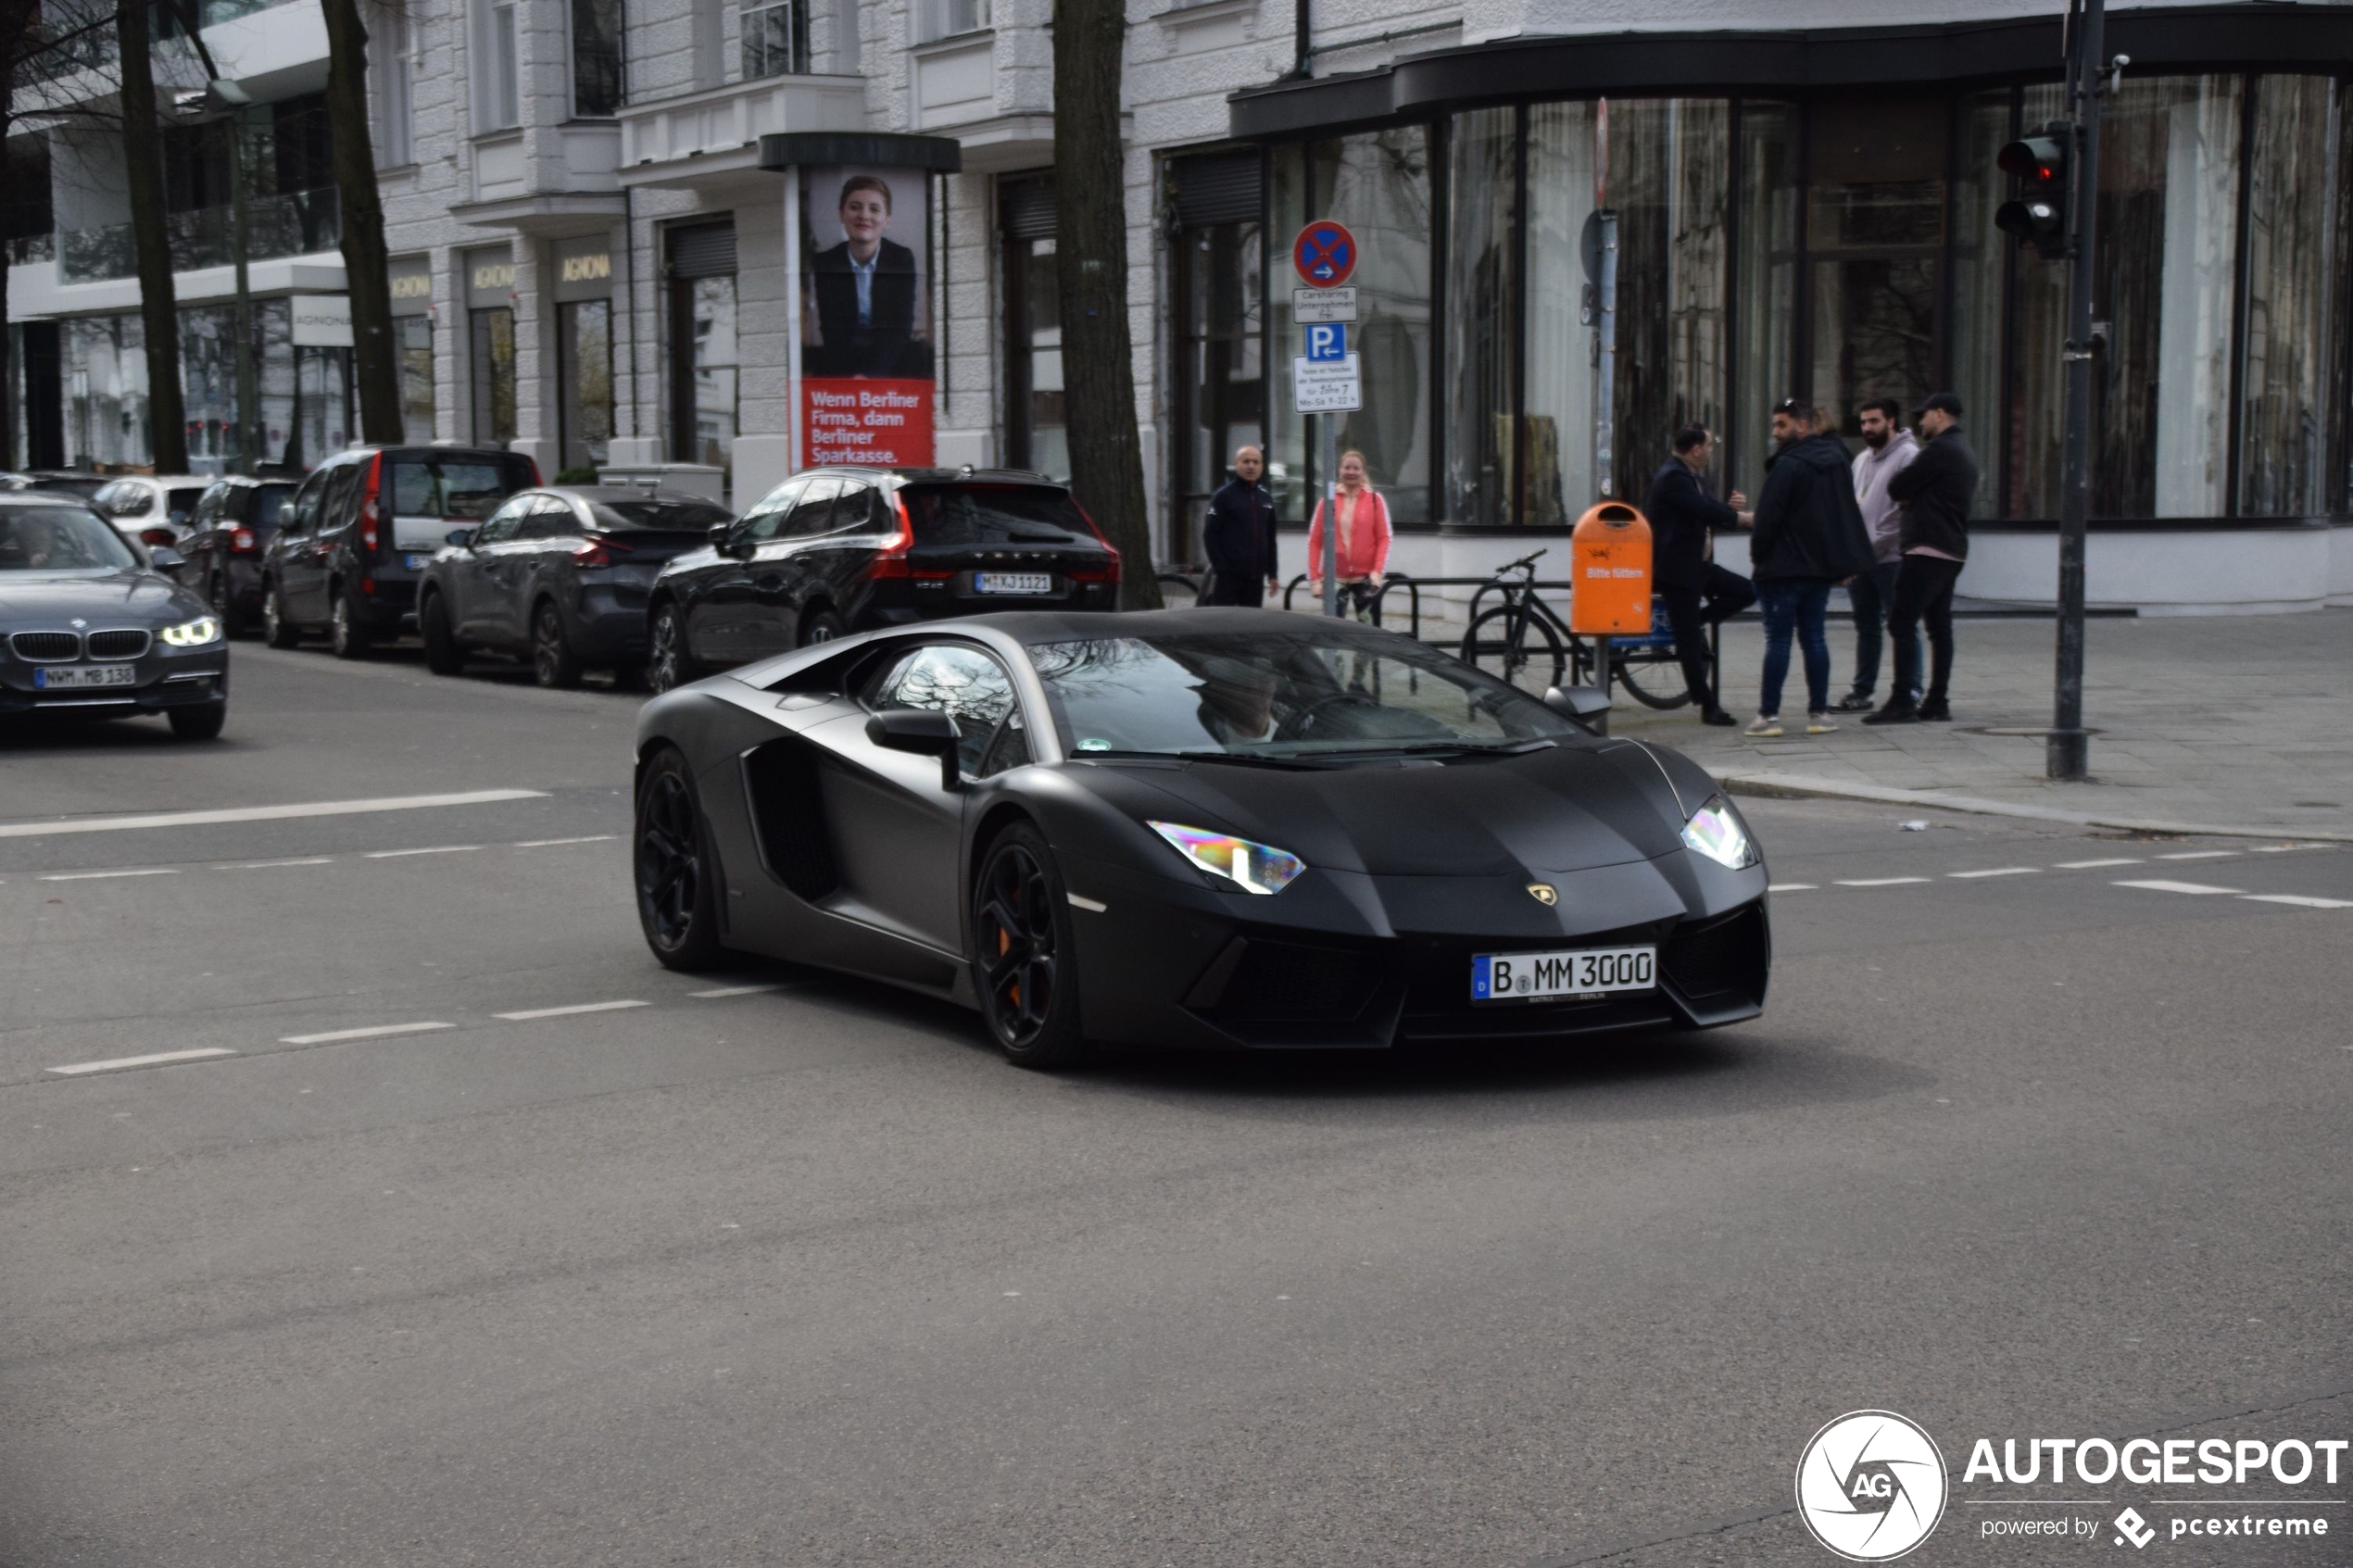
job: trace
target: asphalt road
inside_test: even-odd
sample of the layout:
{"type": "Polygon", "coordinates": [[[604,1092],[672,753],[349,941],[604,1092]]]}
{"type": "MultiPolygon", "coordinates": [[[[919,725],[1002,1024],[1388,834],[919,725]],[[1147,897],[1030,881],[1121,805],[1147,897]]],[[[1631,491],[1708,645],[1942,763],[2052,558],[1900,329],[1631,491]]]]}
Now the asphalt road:
{"type": "MultiPolygon", "coordinates": [[[[1777,978],[1765,1019],[1715,1035],[1445,1058],[1124,1058],[1062,1078],[1006,1067],[967,1015],[869,985],[771,965],[700,979],[655,967],[635,933],[624,852],[633,698],[538,692],[510,674],[436,681],[408,655],[357,666],[245,645],[226,739],[188,746],[150,722],[0,736],[0,1565],[232,1565],[1833,1563],[1792,1512],[1792,1472],[1815,1429],[1858,1407],[1903,1411],[1943,1445],[1955,1501],[1913,1563],[2068,1563],[2112,1543],[1985,1538],[1985,1520],[2052,1513],[1959,1474],[1973,1436],[2353,1437],[2347,1127],[2353,1119],[2353,852],[2250,841],[2141,841],[2026,824],[1806,801],[1749,803],[1774,872],[1777,978]],[[501,792],[469,803],[66,833],[51,821],[501,792]]],[[[2353,1474],[2288,1490],[2336,1524],[2329,1539],[2155,1543],[2165,1562],[2353,1562],[2353,1474]]],[[[2181,1492],[2064,1491],[2087,1518],[2181,1492]]],[[[2260,1482],[2196,1500],[2277,1504],[2260,1482]]]]}

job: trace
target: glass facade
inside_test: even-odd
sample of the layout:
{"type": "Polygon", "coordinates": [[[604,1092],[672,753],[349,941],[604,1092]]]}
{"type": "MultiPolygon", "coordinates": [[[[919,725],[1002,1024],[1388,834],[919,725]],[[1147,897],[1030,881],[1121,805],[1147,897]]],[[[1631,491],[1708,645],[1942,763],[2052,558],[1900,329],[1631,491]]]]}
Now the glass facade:
{"type": "Polygon", "coordinates": [[[561,470],[572,470],[598,467],[608,461],[614,425],[613,313],[610,300],[585,300],[558,305],[560,390],[561,470]]]}
{"type": "Polygon", "coordinates": [[[513,308],[501,307],[470,310],[471,366],[472,380],[472,438],[477,444],[504,445],[517,437],[515,324],[513,308]]]}
{"type": "MultiPolygon", "coordinates": [[[[1723,433],[1717,489],[1760,489],[1773,402],[1801,396],[1853,435],[1863,401],[1957,392],[1984,471],[1980,516],[2046,523],[2058,514],[2066,271],[1996,231],[1994,213],[2014,193],[1994,161],[2005,142],[2065,112],[2057,86],[2023,85],[1901,97],[1584,99],[1480,107],[1423,125],[1270,147],[1266,170],[1272,233],[1288,237],[1310,216],[1338,217],[1357,232],[1365,410],[1347,418],[1343,444],[1362,447],[1401,527],[1563,527],[1604,494],[1641,495],[1677,426],[1697,421],[1723,433]],[[1617,218],[1617,370],[1608,390],[1616,448],[1603,469],[1587,226],[1604,209],[1617,218]]],[[[2105,106],[2095,305],[2093,516],[2110,519],[2304,519],[2345,509],[2348,362],[2347,241],[2353,223],[2343,82],[2319,74],[2127,75],[2105,106]]],[[[1301,515],[1315,457],[1287,395],[1269,398],[1270,467],[1287,517],[1301,515]]],[[[1269,257],[1267,384],[1278,392],[1298,338],[1283,256],[1269,257]]]]}
{"type": "MultiPolygon", "coordinates": [[[[71,467],[143,466],[154,461],[149,430],[145,328],[140,316],[70,319],[61,324],[60,355],[65,409],[65,456],[71,467]]],[[[264,466],[302,469],[348,444],[354,432],[350,350],[293,345],[291,307],[283,298],[255,301],[260,461],[264,466]]],[[[196,472],[233,471],[239,459],[233,357],[234,312],[228,305],[183,307],[180,312],[182,373],[190,468],[196,472]]]]}

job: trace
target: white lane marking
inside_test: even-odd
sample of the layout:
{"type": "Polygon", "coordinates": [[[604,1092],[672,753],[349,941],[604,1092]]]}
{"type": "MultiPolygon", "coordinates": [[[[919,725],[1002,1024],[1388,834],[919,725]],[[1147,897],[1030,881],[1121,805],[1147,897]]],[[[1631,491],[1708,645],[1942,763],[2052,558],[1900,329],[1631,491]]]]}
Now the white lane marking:
{"type": "Polygon", "coordinates": [[[774,985],[749,985],[709,989],[689,993],[690,997],[702,999],[721,998],[772,992],[782,988],[774,985]]]}
{"type": "Polygon", "coordinates": [[[279,1038],[281,1043],[304,1046],[436,1031],[453,1028],[454,1024],[445,1022],[425,1021],[410,1022],[359,1027],[279,1038]]]}
{"type": "Polygon", "coordinates": [[[2240,890],[2185,882],[2157,879],[2153,880],[2121,881],[2115,883],[2117,886],[2197,896],[2238,895],[2240,890]]]}
{"type": "Polygon", "coordinates": [[[1074,907],[1088,912],[1105,912],[1108,907],[1105,903],[1078,895],[1074,892],[1066,895],[1069,903],[1074,907]]]}
{"type": "Polygon", "coordinates": [[[332,863],[332,857],[313,857],[247,862],[227,863],[211,868],[216,870],[271,869],[319,865],[332,863]]]}
{"type": "Polygon", "coordinates": [[[1768,893],[1817,890],[1818,884],[1786,883],[1782,884],[1768,884],[1768,893]]]}
{"type": "Polygon", "coordinates": [[[601,834],[519,842],[510,847],[542,847],[611,841],[621,836],[617,834],[601,834]]]}
{"type": "Polygon", "coordinates": [[[494,1017],[507,1021],[530,1021],[552,1017],[648,1007],[650,1003],[645,1000],[627,999],[496,1013],[494,1017]]]}
{"type": "Polygon", "coordinates": [[[2089,859],[2057,863],[2057,869],[2100,869],[2144,863],[2140,857],[2124,857],[2089,859]]]}
{"type": "Polygon", "coordinates": [[[1843,879],[1836,881],[1835,885],[1852,887],[1878,887],[1927,883],[1930,879],[1917,875],[1876,879],[1843,879]]]}
{"type": "Polygon", "coordinates": [[[200,1060],[234,1056],[237,1052],[222,1047],[205,1047],[50,1067],[48,1072],[63,1075],[81,1075],[200,1060]]]}
{"type": "Polygon", "coordinates": [[[38,880],[55,882],[111,878],[180,874],[177,868],[144,868],[93,871],[44,874],[38,880]]]}
{"type": "Polygon", "coordinates": [[[483,804],[547,797],[547,792],[522,789],[498,789],[470,792],[262,807],[226,808],[200,810],[45,822],[0,823],[0,838],[295,819],[483,804]]]}
{"type": "Polygon", "coordinates": [[[474,845],[458,845],[399,849],[384,851],[365,852],[362,859],[384,859],[425,855],[433,855],[477,851],[482,846],[474,845]]]}
{"type": "Polygon", "coordinates": [[[2263,853],[2278,853],[2305,851],[2328,848],[2334,847],[2325,843],[2298,842],[2295,843],[2259,846],[2253,847],[2253,852],[2263,853]]]}
{"type": "Polygon", "coordinates": [[[2284,895],[2239,895],[2243,899],[2314,909],[2341,909],[2353,908],[2353,900],[2341,900],[2309,896],[2284,895]]]}
{"type": "Polygon", "coordinates": [[[1967,880],[2013,876],[2022,874],[2039,874],[2040,868],[2029,867],[2009,867],[1970,871],[1947,874],[1951,879],[1967,880]]]}
{"type": "Polygon", "coordinates": [[[2173,861],[2205,859],[2234,857],[2238,852],[2234,850],[2221,849],[2168,853],[2156,856],[2157,859],[2173,861]]]}

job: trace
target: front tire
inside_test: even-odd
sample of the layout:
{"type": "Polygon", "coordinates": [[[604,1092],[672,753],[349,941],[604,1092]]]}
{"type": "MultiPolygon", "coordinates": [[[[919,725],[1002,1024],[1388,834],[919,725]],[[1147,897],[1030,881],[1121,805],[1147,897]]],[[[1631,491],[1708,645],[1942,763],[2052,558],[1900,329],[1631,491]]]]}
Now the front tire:
{"type": "Polygon", "coordinates": [[[290,649],[296,647],[300,640],[300,631],[286,615],[281,586],[273,580],[267,584],[264,598],[264,630],[267,646],[278,649],[290,649]]]}
{"type": "Polygon", "coordinates": [[[221,701],[193,707],[168,709],[168,721],[175,737],[185,741],[201,741],[218,738],[225,726],[227,702],[221,701]]]}
{"type": "Polygon", "coordinates": [[[1085,1057],[1070,908],[1052,852],[1042,834],[1026,822],[1011,826],[990,845],[974,890],[971,919],[973,982],[992,1037],[1013,1064],[1036,1070],[1074,1066],[1085,1057]]]}
{"type": "Polygon", "coordinates": [[[533,667],[537,684],[546,689],[571,689],[579,686],[583,671],[582,663],[571,646],[558,607],[550,600],[542,600],[535,612],[533,625],[533,667]]]}
{"type": "Polygon", "coordinates": [[[646,671],[648,686],[657,694],[667,692],[699,678],[700,671],[687,643],[686,617],[678,605],[673,601],[661,604],[654,612],[649,628],[646,671]]]}
{"type": "Polygon", "coordinates": [[[370,650],[370,634],[358,621],[348,594],[338,586],[332,591],[330,608],[330,646],[335,657],[348,661],[366,658],[370,650]]]}
{"type": "Polygon", "coordinates": [[[694,972],[711,968],[723,956],[718,929],[717,871],[686,759],[675,748],[663,746],[648,763],[637,786],[633,857],[637,906],[644,935],[658,962],[674,970],[694,972]]]}
{"type": "Polygon", "coordinates": [[[428,669],[436,675],[454,676],[461,673],[465,664],[464,653],[456,641],[444,595],[436,591],[427,595],[420,612],[420,632],[428,669]]]}

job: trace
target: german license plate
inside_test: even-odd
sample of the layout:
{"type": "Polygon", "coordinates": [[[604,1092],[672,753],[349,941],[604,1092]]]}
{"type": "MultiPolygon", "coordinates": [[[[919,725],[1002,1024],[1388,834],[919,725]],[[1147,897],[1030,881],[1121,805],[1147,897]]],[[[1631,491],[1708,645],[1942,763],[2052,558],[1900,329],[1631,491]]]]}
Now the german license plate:
{"type": "Polygon", "coordinates": [[[1471,992],[1473,1001],[1539,999],[1595,997],[1615,992],[1648,990],[1655,986],[1656,949],[1653,945],[1616,948],[1478,955],[1473,960],[1471,992]]]}
{"type": "Polygon", "coordinates": [[[975,572],[973,586],[977,594],[1036,596],[1047,596],[1052,591],[1053,580],[1051,574],[1040,572],[975,572]]]}
{"type": "Polygon", "coordinates": [[[58,690],[135,685],[137,677],[135,667],[125,664],[35,668],[33,674],[34,687],[43,690],[58,690]]]}
{"type": "Polygon", "coordinates": [[[404,566],[410,571],[422,571],[428,563],[429,558],[423,554],[410,553],[404,556],[404,566]]]}

